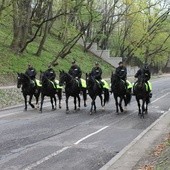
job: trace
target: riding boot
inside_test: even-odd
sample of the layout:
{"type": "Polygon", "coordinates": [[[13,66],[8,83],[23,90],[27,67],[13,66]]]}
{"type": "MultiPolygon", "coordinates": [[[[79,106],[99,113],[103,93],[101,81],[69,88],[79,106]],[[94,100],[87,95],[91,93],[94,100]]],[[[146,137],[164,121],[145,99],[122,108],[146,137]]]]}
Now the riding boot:
{"type": "Polygon", "coordinates": [[[136,82],[135,82],[132,88],[132,95],[135,95],[135,88],[136,82]]]}
{"type": "Polygon", "coordinates": [[[100,79],[99,82],[100,85],[102,89],[104,85],[104,81],[103,83],[100,79]]]}
{"type": "Polygon", "coordinates": [[[55,89],[57,89],[57,83],[54,81],[56,80],[53,81],[55,89]]]}
{"type": "Polygon", "coordinates": [[[152,94],[150,89],[148,81],[146,83],[148,87],[148,89],[149,97],[152,98],[152,94]]]}

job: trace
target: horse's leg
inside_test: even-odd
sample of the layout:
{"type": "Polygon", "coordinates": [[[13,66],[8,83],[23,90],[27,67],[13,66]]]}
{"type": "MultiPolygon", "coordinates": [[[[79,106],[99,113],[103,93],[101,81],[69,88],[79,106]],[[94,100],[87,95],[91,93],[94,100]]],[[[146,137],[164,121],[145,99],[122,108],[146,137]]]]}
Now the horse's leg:
{"type": "Polygon", "coordinates": [[[76,101],[76,96],[74,96],[74,110],[77,110],[76,101]]]}
{"type": "Polygon", "coordinates": [[[56,110],[57,106],[57,100],[55,94],[53,98],[54,98],[54,110],[56,110]]]}
{"type": "Polygon", "coordinates": [[[86,103],[87,97],[86,88],[82,88],[83,96],[84,103],[84,107],[88,106],[87,105],[86,103]]]}
{"type": "Polygon", "coordinates": [[[105,103],[103,103],[103,98],[102,94],[100,95],[99,96],[101,102],[101,106],[104,107],[105,103]]]}
{"type": "Polygon", "coordinates": [[[56,96],[54,95],[55,96],[50,96],[50,100],[52,105],[52,110],[56,110],[56,96]],[[54,103],[53,101],[54,98],[54,103]]]}
{"type": "Polygon", "coordinates": [[[50,96],[51,106],[52,104],[52,110],[55,110],[53,102],[53,96],[50,96]]]}
{"type": "Polygon", "coordinates": [[[145,101],[146,103],[145,99],[142,99],[142,112],[141,117],[144,118],[145,108],[145,101]]]}
{"type": "Polygon", "coordinates": [[[35,108],[35,106],[31,103],[33,95],[30,95],[29,99],[29,103],[32,108],[35,108]]]}
{"type": "Polygon", "coordinates": [[[40,110],[41,114],[42,113],[42,109],[44,98],[44,94],[41,93],[41,99],[40,110]]]}
{"type": "Polygon", "coordinates": [[[146,105],[145,114],[148,114],[148,110],[149,98],[146,100],[146,105]]]}
{"type": "Polygon", "coordinates": [[[118,102],[118,98],[115,94],[114,96],[116,108],[116,113],[119,113],[118,102]]]}
{"type": "MultiPolygon", "coordinates": [[[[95,101],[96,97],[95,95],[92,99],[90,112],[90,116],[92,114],[93,108],[93,106],[95,110],[95,101]]],[[[96,110],[95,111],[96,113],[96,110]]]]}
{"type": "Polygon", "coordinates": [[[58,95],[59,105],[60,110],[61,108],[61,103],[62,95],[62,91],[63,90],[59,89],[57,95],[58,95]]]}
{"type": "Polygon", "coordinates": [[[24,96],[25,106],[24,110],[27,111],[27,95],[22,95],[24,96]]]}
{"type": "Polygon", "coordinates": [[[138,107],[138,115],[142,114],[141,113],[140,102],[140,100],[136,98],[138,107]]]}
{"type": "Polygon", "coordinates": [[[124,99],[124,104],[126,108],[127,105],[127,101],[126,94],[123,99],[124,99]]]}
{"type": "Polygon", "coordinates": [[[123,112],[124,111],[122,107],[122,105],[123,97],[120,97],[119,106],[121,112],[123,112]]]}
{"type": "Polygon", "coordinates": [[[36,101],[36,108],[39,108],[39,102],[38,104],[40,92],[36,93],[38,94],[34,94],[36,101]]]}
{"type": "Polygon", "coordinates": [[[80,100],[80,95],[77,96],[78,100],[78,109],[80,109],[80,102],[81,98],[80,100]]]}
{"type": "Polygon", "coordinates": [[[69,97],[66,93],[66,101],[65,99],[66,103],[66,112],[69,111],[68,102],[69,97]]]}

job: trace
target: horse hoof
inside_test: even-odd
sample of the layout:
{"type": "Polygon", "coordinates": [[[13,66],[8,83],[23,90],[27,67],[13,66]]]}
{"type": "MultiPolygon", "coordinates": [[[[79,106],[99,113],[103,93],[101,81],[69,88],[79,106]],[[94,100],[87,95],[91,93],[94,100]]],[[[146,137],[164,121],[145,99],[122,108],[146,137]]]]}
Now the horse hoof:
{"type": "Polygon", "coordinates": [[[63,107],[59,106],[59,110],[60,109],[63,107]]]}
{"type": "Polygon", "coordinates": [[[80,110],[80,107],[78,107],[77,110],[80,110]]]}
{"type": "Polygon", "coordinates": [[[84,107],[87,107],[87,104],[84,104],[84,107]]]}
{"type": "Polygon", "coordinates": [[[92,112],[90,112],[90,115],[92,115],[92,112]]]}
{"type": "Polygon", "coordinates": [[[69,110],[66,110],[66,114],[70,113],[69,112],[69,110]]]}

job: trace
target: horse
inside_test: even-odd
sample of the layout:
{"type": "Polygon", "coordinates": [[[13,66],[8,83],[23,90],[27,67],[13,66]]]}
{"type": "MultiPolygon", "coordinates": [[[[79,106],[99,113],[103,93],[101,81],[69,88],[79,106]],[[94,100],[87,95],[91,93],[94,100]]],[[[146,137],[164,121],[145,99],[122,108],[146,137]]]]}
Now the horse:
{"type": "MultiPolygon", "coordinates": [[[[66,102],[66,114],[69,111],[68,100],[70,96],[74,97],[74,110],[77,110],[77,100],[75,99],[78,99],[78,111],[80,108],[80,95],[81,89],[80,84],[77,79],[73,77],[68,73],[67,73],[62,70],[61,72],[60,70],[59,81],[59,85],[61,85],[61,87],[64,83],[65,84],[65,88],[66,102]]],[[[86,94],[83,94],[84,104],[85,107],[86,105],[86,94]]],[[[86,90],[84,89],[83,93],[86,93],[86,90]]]]}
{"type": "Polygon", "coordinates": [[[126,82],[121,79],[117,74],[113,74],[112,72],[111,81],[111,91],[113,94],[115,101],[116,109],[116,113],[119,113],[119,108],[122,113],[124,110],[122,106],[122,102],[124,99],[125,107],[131,102],[131,90],[128,91],[127,87],[126,86],[126,82]],[[118,100],[119,98],[119,102],[118,100]]]}
{"type": "Polygon", "coordinates": [[[31,80],[29,76],[23,73],[17,73],[17,88],[20,88],[21,87],[25,103],[25,107],[24,110],[27,111],[27,96],[29,96],[29,103],[32,108],[35,108],[35,106],[31,103],[33,95],[35,97],[36,101],[36,105],[38,105],[38,102],[40,94],[40,87],[36,86],[34,80],[31,80]]]}
{"type": "Polygon", "coordinates": [[[102,85],[90,74],[92,73],[87,74],[86,72],[86,80],[88,92],[89,95],[92,100],[91,103],[90,116],[94,110],[95,113],[96,111],[96,104],[95,99],[96,101],[97,96],[99,96],[101,103],[102,108],[104,108],[105,105],[108,101],[109,103],[110,96],[109,94],[109,90],[100,86],[102,85]],[[102,95],[104,92],[104,102],[103,99],[103,95],[102,95]]]}
{"type": "Polygon", "coordinates": [[[134,91],[134,95],[135,95],[138,107],[138,115],[140,115],[143,119],[144,117],[144,113],[147,114],[148,112],[148,105],[150,101],[149,92],[147,90],[147,86],[145,82],[145,77],[141,75],[142,76],[139,76],[137,81],[138,82],[134,83],[134,88],[133,86],[134,91]],[[140,100],[142,100],[142,108],[141,105],[140,100]]]}
{"type": "Polygon", "coordinates": [[[50,101],[52,106],[52,110],[56,110],[57,106],[57,100],[55,95],[57,94],[59,101],[59,108],[61,108],[62,91],[62,88],[57,88],[55,83],[47,78],[48,77],[44,74],[45,73],[41,71],[40,78],[42,83],[41,94],[41,101],[40,112],[42,112],[42,108],[45,95],[46,96],[50,97],[50,101]],[[54,99],[54,104],[53,102],[54,99]]]}

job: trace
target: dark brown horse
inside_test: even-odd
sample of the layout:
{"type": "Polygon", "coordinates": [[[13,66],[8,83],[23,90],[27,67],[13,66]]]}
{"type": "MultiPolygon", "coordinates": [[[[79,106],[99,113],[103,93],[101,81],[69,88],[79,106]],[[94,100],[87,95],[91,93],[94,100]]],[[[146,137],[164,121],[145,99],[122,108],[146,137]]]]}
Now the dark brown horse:
{"type": "Polygon", "coordinates": [[[137,81],[134,85],[134,95],[135,95],[138,107],[138,115],[139,115],[143,118],[144,118],[144,114],[147,114],[148,112],[148,105],[150,101],[149,92],[147,90],[147,85],[146,85],[144,76],[140,76],[137,81]],[[141,107],[141,102],[139,101],[142,101],[142,105],[141,107]]]}
{"type": "Polygon", "coordinates": [[[36,101],[36,105],[38,105],[38,102],[40,94],[40,87],[39,87],[35,84],[34,80],[31,80],[26,74],[22,73],[17,73],[17,88],[20,88],[21,87],[25,103],[25,110],[27,110],[27,96],[29,96],[29,100],[28,102],[32,108],[36,108],[35,107],[32,103],[31,101],[32,101],[33,96],[35,96],[36,101]]]}
{"type": "MultiPolygon", "coordinates": [[[[74,99],[74,110],[80,109],[80,96],[81,88],[79,84],[78,80],[77,80],[68,73],[64,72],[65,71],[60,71],[59,80],[59,85],[61,85],[61,87],[64,83],[65,87],[66,103],[66,112],[68,112],[69,111],[68,100],[71,95],[74,99]],[[78,100],[78,109],[77,106],[77,98],[78,100]]],[[[86,103],[83,105],[86,106],[86,103]]],[[[87,98],[83,99],[86,100],[86,99],[87,98]]]]}
{"type": "Polygon", "coordinates": [[[111,92],[113,93],[115,101],[116,108],[116,112],[119,113],[119,108],[122,113],[124,110],[122,106],[122,101],[126,102],[125,103],[125,105],[126,107],[128,103],[129,104],[131,100],[131,91],[128,91],[126,87],[126,83],[116,74],[112,74],[111,79],[111,92]],[[119,102],[118,100],[119,98],[119,102]]]}
{"type": "Polygon", "coordinates": [[[110,97],[109,94],[109,90],[105,88],[101,87],[101,85],[91,74],[92,73],[86,74],[86,78],[88,93],[90,97],[92,100],[91,105],[90,114],[92,114],[93,109],[95,113],[96,111],[96,104],[95,99],[96,101],[97,96],[99,96],[101,103],[101,105],[104,109],[105,104],[108,102],[109,102],[110,97]],[[104,100],[103,97],[103,93],[104,95],[104,100]]]}
{"type": "Polygon", "coordinates": [[[44,72],[41,72],[40,77],[42,83],[41,94],[41,103],[40,110],[42,113],[42,108],[45,96],[51,97],[50,98],[51,103],[52,107],[52,110],[56,110],[57,106],[57,101],[56,94],[57,94],[59,101],[59,108],[61,108],[62,91],[62,88],[57,88],[55,83],[53,81],[49,80],[44,72]]]}

